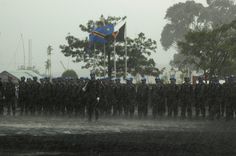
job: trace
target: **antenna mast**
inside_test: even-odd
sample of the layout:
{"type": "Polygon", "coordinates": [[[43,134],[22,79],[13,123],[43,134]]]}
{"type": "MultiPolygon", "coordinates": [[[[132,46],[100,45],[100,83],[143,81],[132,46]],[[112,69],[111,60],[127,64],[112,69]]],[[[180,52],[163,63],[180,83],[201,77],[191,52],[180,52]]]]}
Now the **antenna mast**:
{"type": "Polygon", "coordinates": [[[26,62],[25,49],[24,43],[23,34],[21,34],[21,37],[23,49],[23,53],[24,59],[23,58],[24,62],[23,69],[27,68],[26,67],[26,62]]]}

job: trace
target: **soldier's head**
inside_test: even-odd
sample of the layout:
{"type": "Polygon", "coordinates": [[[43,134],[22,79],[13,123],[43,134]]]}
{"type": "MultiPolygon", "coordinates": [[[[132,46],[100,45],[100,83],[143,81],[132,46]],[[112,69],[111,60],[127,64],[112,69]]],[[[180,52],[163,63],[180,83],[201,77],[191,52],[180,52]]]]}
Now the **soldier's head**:
{"type": "Polygon", "coordinates": [[[143,76],[141,80],[142,84],[146,84],[146,78],[144,77],[143,76]]]}
{"type": "Polygon", "coordinates": [[[126,81],[127,84],[131,84],[133,80],[131,77],[129,78],[127,78],[126,81]]]}
{"type": "Polygon", "coordinates": [[[235,76],[233,75],[232,74],[229,78],[229,82],[231,83],[235,83],[235,76]]]}
{"type": "Polygon", "coordinates": [[[23,77],[25,76],[21,77],[21,81],[24,82],[25,81],[25,77],[23,77]]]}
{"type": "Polygon", "coordinates": [[[39,79],[37,77],[33,77],[33,80],[36,81],[39,79]]]}
{"type": "Polygon", "coordinates": [[[156,77],[155,80],[156,84],[161,83],[161,81],[160,77],[156,77]]]}
{"type": "Polygon", "coordinates": [[[115,81],[118,85],[120,82],[120,78],[116,78],[115,81]]]}
{"type": "Polygon", "coordinates": [[[225,76],[225,83],[228,83],[230,78],[229,76],[225,76]]]}
{"type": "Polygon", "coordinates": [[[171,84],[175,84],[176,83],[176,79],[174,77],[170,78],[170,80],[171,84]]]}
{"type": "Polygon", "coordinates": [[[91,80],[95,80],[95,72],[91,72],[90,75],[91,80]]]}
{"type": "Polygon", "coordinates": [[[8,82],[12,82],[12,77],[8,76],[8,82]]]}
{"type": "Polygon", "coordinates": [[[185,77],[184,79],[185,83],[189,83],[190,82],[190,78],[189,77],[185,77]]]}
{"type": "Polygon", "coordinates": [[[198,82],[201,83],[203,83],[203,77],[201,76],[198,77],[198,82]]]}
{"type": "Polygon", "coordinates": [[[44,81],[44,79],[42,77],[40,80],[40,83],[43,83],[44,81]]]}

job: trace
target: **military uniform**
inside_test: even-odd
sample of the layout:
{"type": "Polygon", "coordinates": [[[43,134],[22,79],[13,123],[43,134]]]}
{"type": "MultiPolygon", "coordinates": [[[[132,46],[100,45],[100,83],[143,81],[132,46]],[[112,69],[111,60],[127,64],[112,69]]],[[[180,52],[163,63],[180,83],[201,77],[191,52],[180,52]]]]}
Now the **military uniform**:
{"type": "Polygon", "coordinates": [[[99,114],[98,106],[100,98],[100,88],[99,83],[95,78],[95,74],[92,73],[91,76],[91,80],[89,80],[84,89],[86,91],[87,101],[86,105],[88,116],[89,121],[93,120],[92,119],[92,116],[95,115],[95,119],[98,120],[99,114]]]}
{"type": "Polygon", "coordinates": [[[192,116],[192,103],[195,102],[191,99],[193,99],[193,86],[190,84],[189,79],[190,78],[185,78],[185,82],[181,85],[180,95],[181,93],[181,117],[185,118],[186,116],[186,112],[188,116],[190,119],[192,116]]]}
{"type": "Polygon", "coordinates": [[[128,116],[133,117],[135,110],[136,102],[135,98],[136,100],[136,89],[132,82],[132,79],[129,79],[128,78],[127,83],[125,87],[125,95],[124,110],[126,116],[128,116]]]}
{"type": "Polygon", "coordinates": [[[122,101],[123,97],[122,95],[123,89],[123,87],[121,83],[120,84],[120,79],[116,79],[116,84],[114,90],[115,100],[113,108],[113,114],[114,116],[119,115],[119,116],[122,115],[123,109],[122,105],[123,99],[122,101]]]}
{"type": "Polygon", "coordinates": [[[216,117],[218,120],[220,117],[220,111],[222,95],[222,87],[218,81],[216,77],[211,84],[210,82],[208,94],[209,96],[209,115],[210,119],[214,119],[216,117]]]}
{"type": "Polygon", "coordinates": [[[10,78],[9,81],[5,84],[4,89],[6,101],[7,109],[7,114],[10,115],[11,115],[11,112],[14,116],[16,112],[16,107],[15,96],[16,90],[15,85],[11,80],[10,78]]]}
{"type": "Polygon", "coordinates": [[[175,83],[175,79],[173,78],[170,80],[172,81],[171,84],[170,83],[167,87],[167,95],[166,93],[167,99],[167,104],[168,112],[168,116],[172,116],[174,114],[175,117],[179,116],[178,115],[178,106],[179,98],[178,100],[179,96],[179,88],[175,83]]]}
{"type": "Polygon", "coordinates": [[[142,79],[142,84],[138,86],[137,91],[137,95],[138,111],[138,115],[141,119],[141,117],[146,117],[148,112],[148,108],[149,92],[149,88],[147,84],[146,83],[146,79],[142,79]]]}
{"type": "Polygon", "coordinates": [[[202,117],[205,117],[206,115],[206,105],[207,89],[207,85],[203,82],[202,78],[199,78],[199,82],[198,85],[197,83],[194,91],[195,99],[195,106],[196,116],[199,117],[197,116],[202,115],[202,117]]]}
{"type": "Polygon", "coordinates": [[[3,115],[4,111],[4,95],[5,97],[4,92],[3,84],[0,78],[0,115],[3,115]]]}
{"type": "Polygon", "coordinates": [[[152,114],[155,119],[157,116],[161,116],[165,115],[166,110],[165,101],[165,94],[166,92],[165,87],[162,83],[160,79],[161,78],[156,78],[156,86],[155,84],[152,88],[151,94],[152,100],[151,104],[152,102],[152,114]]]}
{"type": "Polygon", "coordinates": [[[27,82],[26,84],[25,79],[26,78],[22,77],[20,82],[19,83],[19,96],[18,101],[20,109],[20,114],[23,115],[25,110],[27,97],[27,82]]]}

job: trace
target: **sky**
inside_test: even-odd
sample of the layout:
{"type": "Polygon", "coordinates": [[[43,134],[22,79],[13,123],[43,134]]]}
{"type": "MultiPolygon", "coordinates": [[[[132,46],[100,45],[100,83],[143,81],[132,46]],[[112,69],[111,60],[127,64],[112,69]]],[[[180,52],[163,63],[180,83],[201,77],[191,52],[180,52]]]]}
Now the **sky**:
{"type": "MultiPolygon", "coordinates": [[[[152,38],[158,42],[157,52],[153,56],[159,68],[169,66],[169,62],[173,57],[175,50],[164,51],[160,43],[161,32],[167,22],[164,18],[167,9],[174,4],[180,2],[184,2],[187,0],[0,0],[0,72],[6,70],[14,70],[19,66],[24,64],[23,45],[21,38],[21,33],[23,37],[26,55],[26,66],[28,63],[28,40],[32,39],[32,63],[41,73],[45,73],[45,62],[47,58],[47,48],[49,44],[53,47],[52,62],[52,70],[53,76],[60,76],[64,70],[60,63],[61,60],[66,67],[66,68],[75,70],[79,76],[86,76],[89,74],[89,70],[82,70],[80,63],[73,63],[71,58],[64,57],[60,50],[59,46],[66,43],[65,37],[69,33],[79,38],[85,38],[88,34],[81,32],[79,28],[79,24],[84,24],[91,19],[96,20],[103,14],[105,17],[110,16],[127,16],[127,35],[134,38],[139,32],[144,32],[148,38],[152,38]]],[[[194,0],[206,5],[206,0],[194,0]]]]}

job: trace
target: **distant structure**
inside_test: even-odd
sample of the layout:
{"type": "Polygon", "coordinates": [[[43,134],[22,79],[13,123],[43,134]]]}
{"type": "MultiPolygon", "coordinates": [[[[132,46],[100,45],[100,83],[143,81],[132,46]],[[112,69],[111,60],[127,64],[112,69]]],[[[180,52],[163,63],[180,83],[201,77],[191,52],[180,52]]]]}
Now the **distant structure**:
{"type": "Polygon", "coordinates": [[[51,80],[52,76],[52,64],[51,59],[52,51],[53,49],[51,45],[49,45],[47,49],[47,59],[45,67],[46,69],[46,74],[51,80]]]}
{"type": "Polygon", "coordinates": [[[30,70],[16,70],[12,71],[4,71],[1,73],[0,74],[0,78],[1,78],[3,82],[7,82],[9,77],[11,77],[13,82],[16,84],[18,84],[20,79],[22,78],[20,77],[25,77],[26,79],[28,78],[33,79],[33,77],[37,77],[38,79],[38,80],[44,77],[42,77],[42,76],[30,70]]]}

